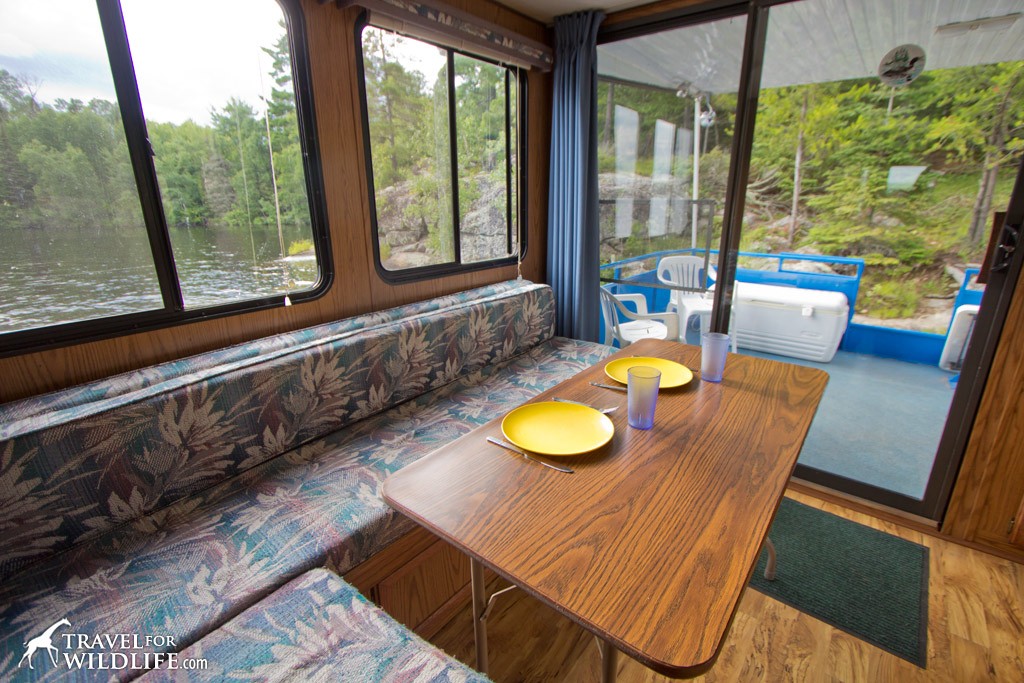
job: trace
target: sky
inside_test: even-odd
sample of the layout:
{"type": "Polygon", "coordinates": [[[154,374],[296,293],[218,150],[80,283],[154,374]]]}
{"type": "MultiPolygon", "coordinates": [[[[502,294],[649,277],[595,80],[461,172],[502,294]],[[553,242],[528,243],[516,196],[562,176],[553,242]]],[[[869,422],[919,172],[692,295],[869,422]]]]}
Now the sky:
{"type": "MultiPolygon", "coordinates": [[[[278,24],[284,16],[276,0],[175,0],[166,3],[149,0],[121,0],[145,114],[148,120],[177,123],[190,119],[200,124],[209,124],[211,107],[221,108],[232,96],[246,101],[262,112],[261,95],[269,96],[272,83],[268,75],[272,61],[258,48],[272,46],[284,31],[278,24]]],[[[51,104],[56,98],[89,100],[97,97],[114,101],[115,96],[95,3],[88,0],[48,0],[44,2],[0,0],[0,67],[18,76],[27,76],[38,88],[36,98],[51,104]]]]}
{"type": "Polygon", "coordinates": [[[402,37],[389,32],[385,32],[386,39],[385,43],[389,59],[398,61],[406,70],[419,72],[423,76],[427,91],[431,92],[439,70],[443,67],[446,61],[446,52],[428,43],[414,39],[402,37]]]}

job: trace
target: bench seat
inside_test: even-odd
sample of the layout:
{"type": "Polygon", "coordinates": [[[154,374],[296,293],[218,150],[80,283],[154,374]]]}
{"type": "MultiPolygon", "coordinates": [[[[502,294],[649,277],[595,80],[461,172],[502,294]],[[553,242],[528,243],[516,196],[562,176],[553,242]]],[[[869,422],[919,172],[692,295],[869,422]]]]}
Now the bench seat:
{"type": "MultiPolygon", "coordinates": [[[[75,632],[159,634],[174,637],[175,650],[190,645],[305,572],[324,565],[341,575],[406,533],[413,524],[385,506],[378,493],[386,476],[613,353],[611,347],[552,337],[506,362],[489,364],[458,379],[273,458],[209,488],[33,564],[0,584],[0,652],[11,653],[0,662],[0,677],[28,673],[16,665],[26,636],[66,617],[75,632]]],[[[120,672],[116,677],[129,678],[133,672],[120,672]]]]}
{"type": "MultiPolygon", "coordinates": [[[[178,661],[205,660],[202,678],[209,680],[280,681],[334,681],[376,683],[383,681],[414,681],[424,683],[485,683],[489,680],[421,639],[369,602],[353,587],[329,571],[317,568],[300,576],[182,652],[178,661]]],[[[180,668],[155,670],[142,677],[146,683],[195,680],[198,672],[180,668]]]]}

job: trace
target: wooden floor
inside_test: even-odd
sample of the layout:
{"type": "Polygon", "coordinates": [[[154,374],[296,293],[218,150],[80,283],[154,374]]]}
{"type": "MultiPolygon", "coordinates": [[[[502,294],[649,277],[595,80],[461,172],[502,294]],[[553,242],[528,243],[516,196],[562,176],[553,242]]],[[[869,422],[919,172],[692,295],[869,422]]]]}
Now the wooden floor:
{"type": "MultiPolygon", "coordinates": [[[[698,681],[842,681],[846,682],[981,681],[1024,681],[1024,566],[794,492],[789,493],[793,499],[930,547],[930,568],[928,650],[927,670],[918,667],[753,590],[747,590],[716,666],[698,681]]],[[[516,590],[503,597],[489,620],[491,676],[497,683],[556,681],[571,683],[593,683],[599,680],[599,656],[592,637],[565,618],[516,590]]],[[[472,626],[468,608],[439,632],[432,641],[467,664],[474,665],[472,626]]],[[[624,683],[649,683],[672,680],[656,674],[627,657],[620,657],[618,680],[624,683]]]]}

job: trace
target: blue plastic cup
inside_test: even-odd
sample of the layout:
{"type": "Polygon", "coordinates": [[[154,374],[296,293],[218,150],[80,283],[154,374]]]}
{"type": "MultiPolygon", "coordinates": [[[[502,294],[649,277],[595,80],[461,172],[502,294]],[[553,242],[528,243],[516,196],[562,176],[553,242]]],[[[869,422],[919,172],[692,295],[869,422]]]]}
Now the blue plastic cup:
{"type": "Polygon", "coordinates": [[[702,381],[717,382],[722,382],[730,341],[729,335],[721,333],[703,333],[701,341],[701,377],[702,381]]]}
{"type": "Polygon", "coordinates": [[[634,366],[628,370],[627,394],[628,412],[628,425],[634,428],[648,430],[653,427],[655,410],[660,382],[661,372],[655,368],[644,366],[634,366]]]}

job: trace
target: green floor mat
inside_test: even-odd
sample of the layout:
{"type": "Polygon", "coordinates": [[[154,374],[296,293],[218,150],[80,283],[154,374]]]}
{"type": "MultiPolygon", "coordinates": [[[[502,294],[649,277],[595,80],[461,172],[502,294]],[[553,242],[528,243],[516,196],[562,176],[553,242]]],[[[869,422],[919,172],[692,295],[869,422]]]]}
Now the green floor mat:
{"type": "Polygon", "coordinates": [[[929,558],[928,548],[867,527],[785,498],[769,533],[779,555],[776,581],[766,581],[763,576],[767,553],[763,552],[751,583],[757,590],[924,668],[927,657],[928,574],[929,558]]]}

